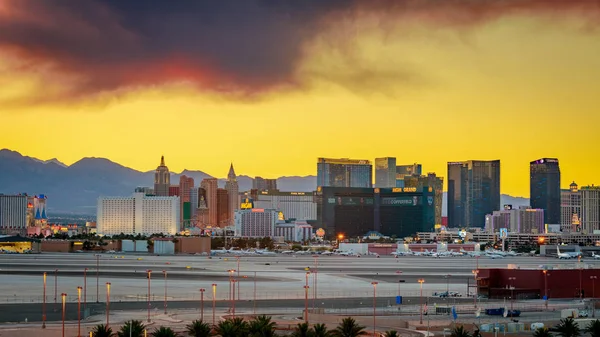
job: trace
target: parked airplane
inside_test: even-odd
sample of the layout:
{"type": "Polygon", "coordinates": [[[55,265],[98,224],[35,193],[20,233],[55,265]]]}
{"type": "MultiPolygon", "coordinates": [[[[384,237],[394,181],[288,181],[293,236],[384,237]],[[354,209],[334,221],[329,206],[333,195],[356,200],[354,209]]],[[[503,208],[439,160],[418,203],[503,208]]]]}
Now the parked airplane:
{"type": "Polygon", "coordinates": [[[557,245],[557,257],[560,259],[569,259],[577,257],[568,253],[561,253],[559,248],[557,245]]]}
{"type": "Polygon", "coordinates": [[[256,250],[255,252],[260,255],[276,255],[276,253],[272,251],[267,250],[269,249],[265,249],[263,250],[256,250]]]}
{"type": "Polygon", "coordinates": [[[600,255],[596,255],[593,251],[592,253],[592,257],[595,259],[600,259],[600,255]]]}

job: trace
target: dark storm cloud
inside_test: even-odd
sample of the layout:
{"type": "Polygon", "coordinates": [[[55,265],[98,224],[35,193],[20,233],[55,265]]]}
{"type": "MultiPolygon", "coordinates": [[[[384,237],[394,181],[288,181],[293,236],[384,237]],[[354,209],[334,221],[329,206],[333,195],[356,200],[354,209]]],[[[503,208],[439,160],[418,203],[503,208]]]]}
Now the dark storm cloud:
{"type": "Polygon", "coordinates": [[[335,29],[337,18],[352,19],[366,13],[389,16],[397,15],[398,20],[411,19],[442,25],[470,24],[496,18],[507,13],[522,13],[535,15],[539,12],[562,12],[570,10],[597,15],[599,0],[309,0],[162,0],[60,0],[0,0],[0,51],[9,50],[26,62],[49,62],[60,72],[76,76],[77,81],[70,95],[77,96],[107,92],[139,86],[158,85],[175,81],[189,81],[202,89],[250,94],[282,86],[296,84],[295,69],[304,56],[304,44],[312,39],[325,26],[335,29]]]}

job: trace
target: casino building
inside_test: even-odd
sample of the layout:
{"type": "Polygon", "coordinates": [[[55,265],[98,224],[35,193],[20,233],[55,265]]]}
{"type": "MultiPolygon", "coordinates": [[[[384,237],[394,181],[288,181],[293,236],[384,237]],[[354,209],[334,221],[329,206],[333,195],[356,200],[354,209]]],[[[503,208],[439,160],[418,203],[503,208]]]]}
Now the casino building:
{"type": "Polygon", "coordinates": [[[426,229],[432,232],[435,222],[435,191],[428,186],[420,190],[416,188],[357,188],[335,187],[319,187],[316,194],[318,222],[317,226],[325,229],[327,237],[333,237],[342,234],[347,238],[361,236],[370,231],[376,231],[387,236],[405,237],[413,235],[426,229]]]}

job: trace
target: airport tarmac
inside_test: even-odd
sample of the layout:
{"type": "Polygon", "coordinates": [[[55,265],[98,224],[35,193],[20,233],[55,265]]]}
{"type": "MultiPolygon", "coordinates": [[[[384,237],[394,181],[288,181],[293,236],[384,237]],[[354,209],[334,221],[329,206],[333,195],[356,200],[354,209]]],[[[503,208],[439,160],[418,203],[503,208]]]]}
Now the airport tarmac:
{"type": "MultiPolygon", "coordinates": [[[[300,299],[305,297],[306,269],[313,271],[308,276],[309,296],[321,298],[367,297],[373,294],[373,281],[377,281],[377,295],[383,297],[393,297],[399,294],[405,297],[418,296],[420,288],[417,279],[424,278],[423,295],[429,297],[432,293],[450,290],[466,295],[473,283],[472,270],[479,268],[505,268],[510,264],[523,269],[539,269],[543,265],[549,268],[575,268],[579,266],[577,260],[560,260],[553,258],[519,256],[500,259],[461,257],[436,258],[411,256],[395,258],[388,256],[377,258],[373,256],[354,257],[332,256],[320,256],[316,258],[304,255],[240,256],[239,261],[233,256],[216,256],[182,255],[164,256],[121,254],[100,254],[98,261],[93,253],[44,253],[20,255],[0,255],[0,303],[32,303],[41,302],[43,297],[43,272],[47,272],[46,287],[46,301],[53,304],[55,294],[66,293],[68,302],[77,302],[77,286],[85,286],[86,300],[92,302],[106,300],[106,282],[111,282],[110,295],[112,301],[146,301],[148,292],[147,270],[152,270],[150,284],[151,300],[159,301],[163,299],[166,283],[168,301],[183,300],[200,300],[200,288],[206,289],[205,299],[212,298],[211,284],[216,284],[216,300],[228,300],[231,295],[229,270],[237,270],[231,274],[237,281],[236,298],[244,300],[259,299],[300,299]],[[84,268],[88,268],[86,282],[84,276],[84,268]],[[165,283],[164,270],[167,275],[165,283]]],[[[582,264],[597,268],[600,261],[586,260],[582,264]]]]}

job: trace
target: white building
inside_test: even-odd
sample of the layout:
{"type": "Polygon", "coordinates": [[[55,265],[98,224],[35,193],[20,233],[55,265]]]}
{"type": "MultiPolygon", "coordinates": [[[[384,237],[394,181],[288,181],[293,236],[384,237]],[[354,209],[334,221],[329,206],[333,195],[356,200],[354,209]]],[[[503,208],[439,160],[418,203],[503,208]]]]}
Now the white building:
{"type": "Polygon", "coordinates": [[[285,241],[299,242],[308,241],[313,238],[313,227],[304,221],[294,221],[296,222],[284,223],[277,223],[275,226],[275,236],[279,237],[283,237],[285,241]]]}
{"type": "Polygon", "coordinates": [[[581,192],[578,188],[578,186],[574,181],[570,186],[570,188],[561,190],[561,229],[563,233],[577,232],[581,232],[581,226],[580,219],[582,215],[581,192]]]}
{"type": "Polygon", "coordinates": [[[600,229],[600,186],[591,186],[581,187],[580,191],[581,195],[581,229],[584,233],[591,234],[600,229]]]}
{"type": "Polygon", "coordinates": [[[252,208],[254,209],[240,210],[236,211],[234,216],[235,230],[236,236],[247,237],[273,237],[275,233],[275,225],[278,219],[278,210],[272,209],[252,208]]]}
{"type": "Polygon", "coordinates": [[[286,219],[309,220],[317,220],[317,205],[314,201],[313,194],[312,192],[292,192],[270,191],[259,191],[253,204],[255,208],[272,209],[281,211],[286,219]]]}
{"type": "Polygon", "coordinates": [[[495,211],[491,214],[486,215],[486,231],[492,233],[499,232],[500,228],[506,228],[513,233],[545,233],[544,214],[544,209],[533,209],[528,206],[520,206],[519,209],[512,209],[511,207],[507,207],[503,210],[499,211],[495,211]]]}
{"type": "Polygon", "coordinates": [[[0,234],[26,234],[27,228],[27,216],[28,204],[27,195],[0,195],[0,234]]]}
{"type": "Polygon", "coordinates": [[[179,225],[180,207],[179,197],[171,197],[147,196],[142,193],[136,193],[130,197],[101,197],[98,199],[97,214],[97,230],[98,234],[107,235],[114,235],[122,233],[127,234],[140,234],[149,235],[159,233],[173,235],[180,231],[179,225]]]}

